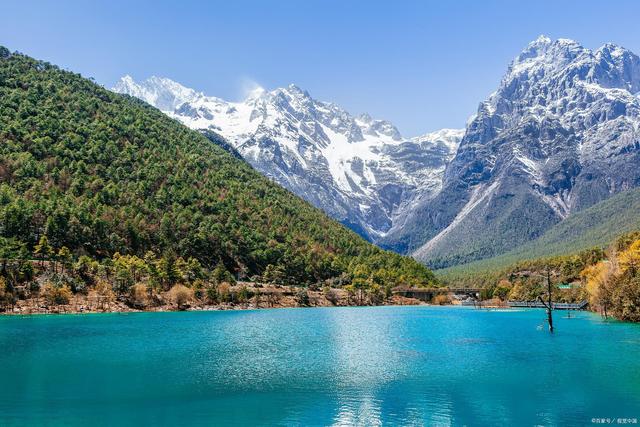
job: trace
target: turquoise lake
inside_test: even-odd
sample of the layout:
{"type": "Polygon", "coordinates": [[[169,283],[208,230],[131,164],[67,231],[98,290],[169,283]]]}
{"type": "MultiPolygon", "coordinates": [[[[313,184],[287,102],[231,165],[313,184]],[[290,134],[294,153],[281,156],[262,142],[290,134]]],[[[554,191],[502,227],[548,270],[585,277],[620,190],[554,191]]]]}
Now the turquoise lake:
{"type": "Polygon", "coordinates": [[[483,310],[449,307],[373,307],[369,308],[327,308],[210,312],[152,313],[0,317],[0,425],[408,425],[591,425],[594,418],[636,418],[640,424],[640,326],[605,320],[591,313],[555,312],[557,333],[550,335],[545,326],[543,310],[483,310]]]}

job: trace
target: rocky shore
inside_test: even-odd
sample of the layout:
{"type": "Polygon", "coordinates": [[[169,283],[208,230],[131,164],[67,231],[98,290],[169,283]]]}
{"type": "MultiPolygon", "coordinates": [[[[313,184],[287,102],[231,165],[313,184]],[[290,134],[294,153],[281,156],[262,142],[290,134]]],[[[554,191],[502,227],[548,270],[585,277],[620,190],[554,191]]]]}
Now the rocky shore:
{"type": "Polygon", "coordinates": [[[32,298],[19,300],[13,305],[0,310],[0,314],[11,315],[54,314],[117,313],[142,312],[181,311],[251,310],[256,309],[305,307],[332,307],[386,305],[427,305],[419,300],[395,295],[375,303],[365,298],[358,298],[358,295],[351,295],[342,288],[329,288],[312,290],[290,286],[268,286],[252,283],[241,283],[231,288],[231,293],[247,295],[245,299],[224,302],[210,303],[206,298],[188,297],[183,301],[177,301],[167,293],[150,295],[144,302],[134,302],[127,298],[118,298],[108,301],[94,295],[75,294],[66,304],[51,304],[43,298],[32,298]]]}

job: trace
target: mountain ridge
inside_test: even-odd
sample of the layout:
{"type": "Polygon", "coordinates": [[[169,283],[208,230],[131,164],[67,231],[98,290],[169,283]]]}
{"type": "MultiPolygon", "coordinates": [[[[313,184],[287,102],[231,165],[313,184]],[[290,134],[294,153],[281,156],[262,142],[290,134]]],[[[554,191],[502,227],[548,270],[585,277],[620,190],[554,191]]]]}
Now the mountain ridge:
{"type": "Polygon", "coordinates": [[[496,91],[480,104],[477,112],[471,119],[455,156],[446,166],[441,192],[411,211],[400,229],[392,228],[381,242],[384,247],[408,253],[436,269],[498,255],[543,234],[547,229],[570,215],[622,191],[640,185],[639,161],[640,105],[636,94],[640,87],[640,59],[630,51],[608,43],[594,52],[569,39],[553,40],[543,36],[529,44],[510,64],[496,91]]]}
{"type": "Polygon", "coordinates": [[[416,200],[426,198],[438,191],[444,166],[451,158],[462,135],[461,130],[445,129],[409,139],[403,138],[395,126],[388,121],[372,119],[368,114],[352,116],[334,103],[318,101],[312,98],[309,93],[294,85],[269,91],[259,88],[250,93],[244,101],[228,102],[185,87],[167,78],[152,77],[138,84],[129,76],[124,76],[112,90],[140,98],[193,129],[208,129],[220,134],[234,146],[250,164],[258,170],[373,241],[383,236],[392,225],[398,213],[416,200]]]}
{"type": "Polygon", "coordinates": [[[307,92],[294,85],[269,91],[257,89],[241,103],[232,103],[183,87],[168,79],[153,77],[140,84],[126,77],[115,91],[131,93],[157,106],[167,114],[197,129],[207,127],[221,133],[254,167],[383,248],[410,255],[432,267],[441,268],[500,255],[543,235],[550,228],[571,216],[618,193],[640,185],[640,58],[630,51],[610,42],[593,51],[570,39],[541,36],[527,45],[510,63],[496,90],[481,104],[462,130],[444,130],[406,140],[391,123],[364,115],[353,117],[335,104],[316,101],[307,92]],[[169,94],[164,96],[158,88],[167,88],[169,94]]]}

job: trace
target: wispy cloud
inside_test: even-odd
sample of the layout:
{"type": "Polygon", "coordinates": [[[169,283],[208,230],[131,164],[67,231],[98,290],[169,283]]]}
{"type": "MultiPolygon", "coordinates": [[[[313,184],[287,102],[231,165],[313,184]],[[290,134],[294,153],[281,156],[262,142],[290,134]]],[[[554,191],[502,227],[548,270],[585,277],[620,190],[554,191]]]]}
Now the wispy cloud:
{"type": "Polygon", "coordinates": [[[239,99],[243,100],[258,93],[265,91],[264,87],[257,82],[253,79],[249,77],[241,77],[239,83],[239,99]]]}

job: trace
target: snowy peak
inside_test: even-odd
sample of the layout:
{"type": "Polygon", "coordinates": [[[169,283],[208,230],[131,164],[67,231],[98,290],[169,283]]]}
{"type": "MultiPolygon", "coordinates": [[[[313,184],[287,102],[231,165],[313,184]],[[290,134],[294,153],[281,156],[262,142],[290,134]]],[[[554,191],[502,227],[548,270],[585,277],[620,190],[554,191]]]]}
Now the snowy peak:
{"type": "Polygon", "coordinates": [[[601,71],[599,81],[603,86],[624,89],[635,95],[640,89],[640,58],[632,52],[618,45],[608,43],[597,50],[594,55],[594,61],[601,71]]]}
{"type": "Polygon", "coordinates": [[[113,90],[122,93],[126,93],[141,99],[163,111],[171,111],[186,102],[193,102],[200,98],[204,97],[204,95],[171,80],[170,79],[153,76],[138,85],[131,76],[126,75],[116,84],[113,90]]]}
{"type": "Polygon", "coordinates": [[[443,145],[451,156],[455,155],[459,144],[465,133],[465,129],[451,129],[445,128],[443,129],[420,136],[412,138],[412,141],[417,143],[437,146],[438,145],[443,145]]]}
{"type": "Polygon", "coordinates": [[[251,92],[244,101],[232,102],[205,95],[166,78],[152,77],[138,84],[130,76],[124,76],[113,91],[130,94],[142,99],[194,129],[208,129],[220,134],[234,146],[250,164],[263,173],[373,241],[388,231],[399,213],[417,197],[428,198],[440,189],[445,164],[451,159],[462,136],[461,130],[444,130],[411,140],[404,140],[397,128],[390,122],[373,118],[367,114],[354,117],[336,104],[316,100],[308,92],[293,84],[269,91],[259,88],[251,92]]]}
{"type": "Polygon", "coordinates": [[[581,46],[575,41],[568,39],[560,39],[554,42],[549,37],[542,35],[535,40],[528,44],[526,48],[515,58],[512,65],[519,65],[527,63],[532,63],[539,62],[544,59],[547,62],[551,64],[557,65],[557,61],[550,60],[555,56],[556,58],[560,57],[558,53],[565,53],[580,50],[581,46]]]}
{"type": "Polygon", "coordinates": [[[537,39],[529,43],[527,49],[538,46],[549,46],[552,42],[551,38],[543,34],[540,34],[537,39]]]}
{"type": "Polygon", "coordinates": [[[640,90],[640,83],[638,79],[638,72],[640,68],[640,61],[637,55],[618,45],[611,43],[607,43],[595,51],[585,48],[574,40],[561,38],[554,41],[544,35],[529,44],[512,62],[501,84],[501,88],[509,88],[516,81],[530,85],[534,82],[543,80],[562,79],[568,84],[573,84],[575,80],[598,84],[606,88],[618,88],[627,90],[634,93],[640,90]]]}
{"type": "Polygon", "coordinates": [[[620,191],[640,185],[640,58],[623,47],[609,43],[593,51],[572,40],[541,36],[527,45],[510,63],[495,92],[480,104],[476,114],[468,120],[466,130],[444,129],[410,139],[404,138],[392,123],[363,114],[355,117],[336,104],[314,99],[306,90],[294,85],[272,90],[257,89],[243,101],[231,102],[197,92],[168,79],[153,77],[139,84],[126,75],[114,89],[141,98],[194,129],[211,129],[229,141],[253,167],[370,239],[390,249],[412,254],[439,267],[495,255],[541,234],[551,225],[620,191]]]}
{"type": "Polygon", "coordinates": [[[502,86],[507,86],[515,79],[529,78],[536,79],[540,79],[549,74],[561,70],[578,57],[588,51],[575,41],[568,39],[560,39],[553,41],[549,38],[545,36],[541,36],[532,42],[514,59],[510,65],[507,73],[502,82],[502,86]]]}
{"type": "Polygon", "coordinates": [[[356,120],[356,123],[364,134],[376,137],[386,136],[396,141],[402,140],[402,136],[396,127],[388,121],[384,120],[375,120],[369,115],[365,113],[360,115],[356,120]]]}
{"type": "Polygon", "coordinates": [[[441,267],[499,254],[540,235],[553,224],[618,192],[640,185],[640,103],[637,95],[640,90],[640,61],[637,55],[615,44],[606,44],[593,52],[571,39],[552,39],[542,36],[529,44],[510,64],[496,91],[481,103],[476,114],[471,118],[453,159],[447,163],[442,182],[442,189],[410,212],[402,227],[387,234],[385,243],[388,247],[414,253],[417,258],[428,260],[432,267],[441,267]]]}

